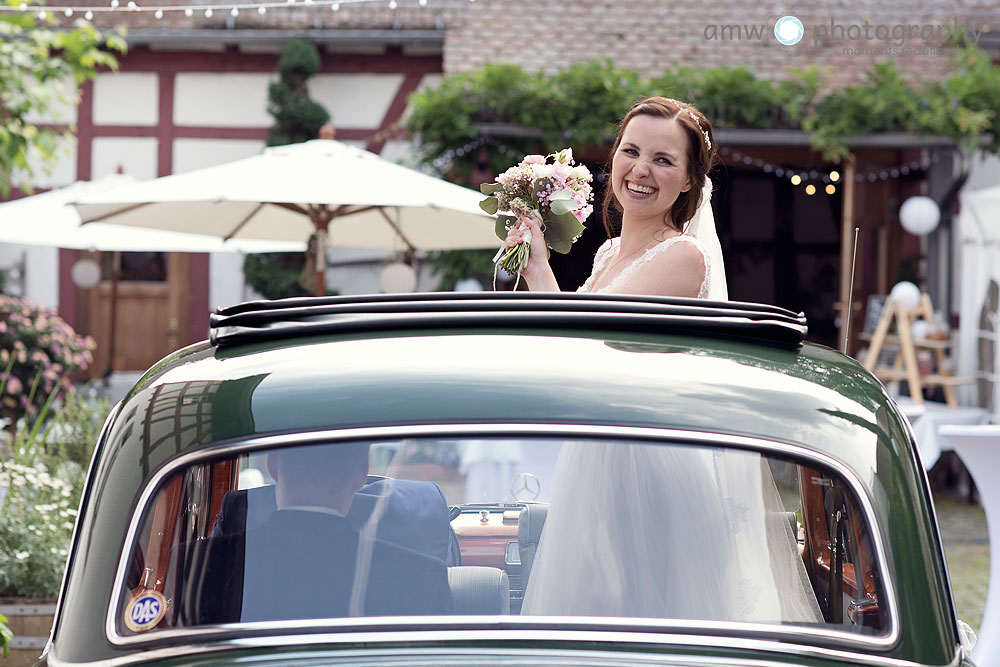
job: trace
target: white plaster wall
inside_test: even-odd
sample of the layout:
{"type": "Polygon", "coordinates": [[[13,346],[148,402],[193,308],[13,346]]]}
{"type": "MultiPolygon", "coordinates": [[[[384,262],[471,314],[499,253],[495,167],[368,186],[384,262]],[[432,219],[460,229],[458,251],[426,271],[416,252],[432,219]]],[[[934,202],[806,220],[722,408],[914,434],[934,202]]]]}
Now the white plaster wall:
{"type": "Polygon", "coordinates": [[[234,161],[260,154],[265,145],[264,141],[225,139],[198,139],[186,138],[175,140],[173,146],[173,158],[172,173],[180,173],[234,161]]]}
{"type": "Polygon", "coordinates": [[[334,126],[364,129],[375,128],[379,126],[404,78],[402,74],[318,74],[309,79],[308,84],[310,96],[325,107],[332,116],[334,126]]]}
{"type": "Polygon", "coordinates": [[[54,160],[49,162],[43,161],[37,150],[29,149],[28,156],[28,163],[33,171],[33,176],[29,179],[23,170],[15,170],[13,174],[13,181],[15,185],[20,182],[27,181],[35,188],[51,189],[68,185],[76,180],[77,167],[76,160],[76,139],[72,136],[68,136],[59,140],[54,160]]]}
{"type": "Polygon", "coordinates": [[[418,160],[417,152],[414,145],[411,141],[401,140],[387,141],[380,154],[385,160],[411,168],[416,168],[418,160]]]}
{"type": "Polygon", "coordinates": [[[129,72],[99,73],[94,83],[93,108],[93,120],[96,125],[157,125],[159,117],[159,100],[158,77],[157,73],[129,72]]]}
{"type": "Polygon", "coordinates": [[[51,308],[58,308],[58,249],[53,247],[4,244],[0,244],[0,268],[7,272],[9,277],[8,286],[10,293],[23,295],[32,302],[51,308]],[[18,279],[23,269],[23,280],[18,279]]]}
{"type": "Polygon", "coordinates": [[[147,180],[157,177],[158,139],[151,137],[99,137],[94,139],[92,151],[92,180],[117,173],[120,166],[124,173],[138,180],[147,180]]]}
{"type": "MultiPolygon", "coordinates": [[[[66,77],[58,81],[54,81],[45,89],[51,102],[48,112],[41,114],[33,111],[26,115],[27,122],[36,123],[68,124],[77,122],[77,103],[79,95],[79,91],[72,77],[66,77]]],[[[38,82],[33,80],[30,85],[37,86],[38,82]]]]}
{"type": "MultiPolygon", "coordinates": [[[[328,252],[328,260],[331,266],[326,270],[326,283],[328,287],[342,295],[371,294],[382,293],[381,272],[385,266],[396,259],[396,254],[374,251],[370,249],[330,248],[328,252]],[[356,261],[360,263],[337,266],[337,262],[356,261]]],[[[435,291],[439,279],[431,274],[431,262],[418,258],[416,291],[435,291]]]]}
{"type": "Polygon", "coordinates": [[[269,127],[273,120],[266,112],[268,84],[276,78],[276,74],[256,73],[178,73],[175,78],[174,105],[174,121],[176,125],[187,126],[252,127],[269,127]]]}
{"type": "Polygon", "coordinates": [[[245,291],[243,273],[242,269],[244,258],[244,254],[232,252],[234,253],[211,253],[210,258],[209,289],[209,308],[213,313],[217,307],[239,303],[248,299],[245,291]]]}

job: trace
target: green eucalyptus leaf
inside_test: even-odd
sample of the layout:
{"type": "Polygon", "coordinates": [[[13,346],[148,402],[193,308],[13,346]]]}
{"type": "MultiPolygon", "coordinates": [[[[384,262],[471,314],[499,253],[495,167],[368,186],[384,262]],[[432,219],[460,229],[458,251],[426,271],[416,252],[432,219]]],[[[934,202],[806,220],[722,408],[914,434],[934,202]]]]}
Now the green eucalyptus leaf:
{"type": "Polygon", "coordinates": [[[484,183],[480,185],[480,190],[482,194],[489,195],[493,195],[497,192],[503,188],[498,183],[484,183]]]}
{"type": "Polygon", "coordinates": [[[498,200],[496,197],[490,196],[480,202],[479,205],[482,210],[491,215],[496,214],[498,210],[498,200]]]}
{"type": "Polygon", "coordinates": [[[549,201],[563,200],[572,199],[574,193],[573,190],[567,188],[554,191],[549,196],[549,201]]]}
{"type": "Polygon", "coordinates": [[[518,221],[516,217],[510,215],[502,214],[497,216],[495,227],[495,232],[498,238],[502,240],[506,240],[509,229],[518,221]]]}
{"type": "Polygon", "coordinates": [[[584,226],[579,221],[573,213],[565,213],[560,215],[551,215],[545,217],[545,236],[547,245],[553,250],[562,254],[568,253],[574,242],[584,230],[584,226]]]}
{"type": "Polygon", "coordinates": [[[579,207],[574,200],[558,199],[559,200],[552,201],[550,205],[550,209],[553,215],[558,216],[565,214],[577,209],[579,207]]]}

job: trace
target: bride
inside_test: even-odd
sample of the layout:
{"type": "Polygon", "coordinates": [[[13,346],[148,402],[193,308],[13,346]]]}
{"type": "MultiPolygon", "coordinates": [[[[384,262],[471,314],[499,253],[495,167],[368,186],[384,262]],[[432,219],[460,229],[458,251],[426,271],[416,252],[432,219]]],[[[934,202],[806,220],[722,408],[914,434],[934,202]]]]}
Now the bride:
{"type": "MultiPolygon", "coordinates": [[[[549,512],[526,587],[522,614],[650,617],[738,621],[819,622],[823,621],[789,525],[777,519],[781,504],[766,462],[757,453],[653,445],[581,443],[565,443],[559,455],[549,512]]],[[[635,104],[624,117],[610,155],[611,177],[602,208],[609,238],[595,254],[593,271],[579,292],[690,297],[724,300],[728,298],[722,255],[710,206],[711,184],[706,175],[717,158],[710,121],[693,106],[668,98],[654,97],[635,104]],[[621,213],[620,237],[612,238],[611,207],[621,213]]],[[[560,290],[543,252],[532,252],[522,275],[532,291],[560,290]]],[[[543,234],[536,220],[525,218],[534,248],[545,248],[543,234]]],[[[517,243],[519,232],[509,234],[508,248],[517,243]]]]}

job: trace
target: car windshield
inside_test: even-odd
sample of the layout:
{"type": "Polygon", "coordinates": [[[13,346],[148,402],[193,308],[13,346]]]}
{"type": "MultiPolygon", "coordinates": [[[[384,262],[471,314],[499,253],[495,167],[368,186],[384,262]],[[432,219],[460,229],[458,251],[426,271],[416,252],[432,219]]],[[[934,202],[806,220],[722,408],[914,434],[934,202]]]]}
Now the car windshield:
{"type": "Polygon", "coordinates": [[[849,484],[818,464],[739,449],[609,439],[483,437],[336,442],[239,451],[190,464],[167,475],[143,509],[121,569],[115,627],[124,636],[163,629],[259,621],[326,619],[365,616],[444,616],[597,617],[721,621],[813,626],[879,636],[888,631],[888,607],[869,524],[849,484]]]}

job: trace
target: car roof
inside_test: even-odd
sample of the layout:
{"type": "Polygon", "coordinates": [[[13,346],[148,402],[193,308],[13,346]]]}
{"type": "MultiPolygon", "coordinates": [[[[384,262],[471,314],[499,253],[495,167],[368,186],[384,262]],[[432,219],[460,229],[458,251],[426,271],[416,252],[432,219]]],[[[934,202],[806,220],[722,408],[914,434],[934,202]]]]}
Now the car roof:
{"type": "MultiPolygon", "coordinates": [[[[184,349],[155,366],[128,395],[121,410],[145,413],[147,423],[164,419],[163,394],[212,405],[196,435],[172,442],[171,454],[224,439],[293,431],[414,424],[511,423],[605,425],[678,429],[757,437],[790,442],[845,462],[864,479],[872,479],[880,447],[890,449],[889,457],[909,456],[899,422],[888,417],[890,402],[880,383],[855,361],[828,348],[803,342],[806,329],[803,316],[757,304],[729,304],[722,308],[687,299],[647,300],[594,298],[590,295],[493,296],[459,299],[430,295],[399,301],[392,298],[310,300],[288,300],[286,308],[239,306],[214,317],[213,341],[184,349]],[[844,441],[868,445],[845,449],[844,441]]],[[[119,430],[124,448],[142,447],[143,429],[119,430]]]]}

